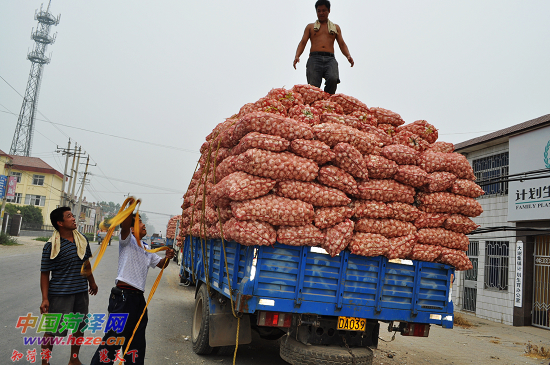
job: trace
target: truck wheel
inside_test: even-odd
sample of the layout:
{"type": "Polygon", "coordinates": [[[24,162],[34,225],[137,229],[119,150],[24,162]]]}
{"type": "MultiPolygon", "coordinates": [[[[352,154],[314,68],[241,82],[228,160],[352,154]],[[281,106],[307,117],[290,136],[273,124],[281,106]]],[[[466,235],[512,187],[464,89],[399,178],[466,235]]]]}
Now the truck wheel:
{"type": "MultiPolygon", "coordinates": [[[[321,346],[305,345],[288,336],[281,339],[280,351],[280,355],[282,359],[290,364],[297,365],[317,365],[315,364],[331,365],[354,364],[352,356],[345,347],[329,346],[321,346]]],[[[351,349],[355,357],[355,365],[372,365],[373,359],[373,353],[370,348],[353,348],[351,349]]]]}
{"type": "Polygon", "coordinates": [[[209,346],[209,299],[206,285],[202,285],[199,289],[195,301],[195,308],[193,317],[192,332],[193,351],[197,354],[202,355],[212,354],[213,348],[209,346]]]}

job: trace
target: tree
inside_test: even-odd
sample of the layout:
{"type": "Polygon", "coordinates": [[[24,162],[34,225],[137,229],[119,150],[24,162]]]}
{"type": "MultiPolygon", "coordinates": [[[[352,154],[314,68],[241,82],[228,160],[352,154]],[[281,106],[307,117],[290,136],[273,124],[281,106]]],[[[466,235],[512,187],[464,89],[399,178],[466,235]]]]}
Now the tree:
{"type": "Polygon", "coordinates": [[[32,205],[28,205],[20,206],[7,203],[5,209],[7,213],[13,216],[19,210],[22,217],[22,221],[26,224],[40,225],[40,226],[44,224],[43,217],[41,209],[37,207],[32,205]]]}

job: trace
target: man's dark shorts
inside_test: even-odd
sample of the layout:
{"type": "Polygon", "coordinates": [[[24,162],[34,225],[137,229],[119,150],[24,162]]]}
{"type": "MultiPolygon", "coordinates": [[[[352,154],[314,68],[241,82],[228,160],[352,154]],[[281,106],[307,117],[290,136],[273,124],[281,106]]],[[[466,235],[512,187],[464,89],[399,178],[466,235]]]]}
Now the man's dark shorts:
{"type": "MultiPolygon", "coordinates": [[[[88,291],[74,294],[60,295],[49,295],[48,297],[50,306],[48,313],[55,314],[62,313],[60,314],[79,313],[84,315],[84,316],[80,325],[78,326],[80,331],[85,325],[84,320],[88,314],[89,300],[88,291]]],[[[67,328],[62,332],[58,332],[54,334],[50,332],[46,333],[50,335],[64,337],[67,335],[67,328]]]]}
{"type": "Polygon", "coordinates": [[[325,83],[324,91],[333,95],[336,92],[337,84],[340,83],[338,65],[333,53],[325,52],[311,52],[306,65],[306,76],[308,84],[318,87],[320,87],[324,77],[325,83]]]}

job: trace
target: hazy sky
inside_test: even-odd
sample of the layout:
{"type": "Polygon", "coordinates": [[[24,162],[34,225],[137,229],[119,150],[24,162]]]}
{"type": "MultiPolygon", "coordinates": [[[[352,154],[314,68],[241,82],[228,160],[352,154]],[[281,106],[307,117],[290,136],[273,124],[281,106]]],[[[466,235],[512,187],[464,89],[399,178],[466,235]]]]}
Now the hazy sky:
{"type": "MultiPolygon", "coordinates": [[[[51,13],[62,15],[55,44],[47,48],[53,59],[44,71],[37,109],[58,127],[41,120],[36,121],[32,154],[62,172],[65,160],[55,152],[56,146],[66,147],[69,137],[83,147],[97,165],[90,169],[92,176],[84,194],[88,200],[122,202],[127,193],[143,198],[142,211],[180,215],[181,198],[194,171],[201,145],[214,126],[237,112],[241,106],[265,96],[271,88],[306,83],[305,70],[309,45],[295,71],[291,63],[306,24],[316,20],[314,1],[224,1],[52,0],[51,13]]],[[[358,98],[369,106],[379,106],[399,113],[407,123],[424,118],[439,129],[440,140],[456,143],[550,113],[550,48],[548,22],[550,1],[420,1],[399,1],[333,0],[330,19],[341,26],[343,36],[355,61],[352,69],[338,49],[335,56],[340,63],[340,84],[337,91],[358,98]]],[[[33,0],[1,0],[0,5],[0,75],[23,95],[31,65],[25,56],[34,44],[29,35],[36,24],[34,13],[42,2],[33,0]]],[[[0,149],[9,152],[17,120],[21,105],[23,99],[0,78],[0,149]]],[[[164,229],[169,217],[150,213],[149,218],[159,231],[164,229]]]]}

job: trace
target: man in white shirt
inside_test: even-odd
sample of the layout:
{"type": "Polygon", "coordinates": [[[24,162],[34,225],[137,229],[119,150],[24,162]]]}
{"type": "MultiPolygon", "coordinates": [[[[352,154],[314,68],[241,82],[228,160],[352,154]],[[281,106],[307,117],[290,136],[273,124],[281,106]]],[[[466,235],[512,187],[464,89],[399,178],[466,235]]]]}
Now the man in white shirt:
{"type": "MultiPolygon", "coordinates": [[[[113,364],[115,359],[123,357],[116,354],[122,344],[111,344],[109,338],[114,337],[125,337],[125,342],[121,349],[124,350],[145,307],[146,301],[143,294],[145,287],[148,270],[156,266],[160,268],[166,267],[174,256],[174,251],[170,249],[166,251],[166,255],[163,259],[157,255],[145,251],[145,246],[142,241],[143,248],[138,245],[136,238],[131,231],[135,221],[135,215],[131,214],[120,226],[121,230],[119,244],[119,252],[118,273],[115,281],[116,286],[112,288],[108,308],[109,314],[128,314],[124,329],[118,332],[113,329],[107,331],[90,364],[113,364]]],[[[147,310],[140,323],[125,357],[126,363],[139,364],[144,364],[146,345],[145,332],[148,320],[147,310]]],[[[147,233],[145,225],[140,219],[140,237],[144,237],[147,233]]]]}

